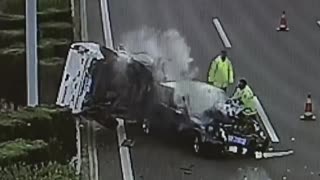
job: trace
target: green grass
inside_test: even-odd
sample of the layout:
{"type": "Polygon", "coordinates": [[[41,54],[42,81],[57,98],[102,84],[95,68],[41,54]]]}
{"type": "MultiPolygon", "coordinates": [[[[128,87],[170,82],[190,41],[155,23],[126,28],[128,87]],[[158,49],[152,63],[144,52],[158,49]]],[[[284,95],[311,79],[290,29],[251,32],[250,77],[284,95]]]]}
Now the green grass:
{"type": "Polygon", "coordinates": [[[30,120],[34,119],[43,120],[52,120],[51,114],[46,111],[41,110],[43,109],[38,108],[34,108],[34,109],[18,111],[11,113],[13,114],[8,115],[10,118],[15,119],[30,120]]]}
{"type": "Polygon", "coordinates": [[[11,180],[17,180],[15,179],[24,180],[77,180],[80,178],[75,175],[75,169],[72,167],[68,165],[63,165],[56,162],[51,162],[46,164],[42,163],[38,165],[29,165],[22,163],[16,164],[6,167],[0,167],[0,179],[11,180]]]}
{"type": "Polygon", "coordinates": [[[6,117],[0,117],[0,127],[6,128],[10,127],[25,126],[28,124],[26,122],[19,119],[14,119],[6,117]]]}

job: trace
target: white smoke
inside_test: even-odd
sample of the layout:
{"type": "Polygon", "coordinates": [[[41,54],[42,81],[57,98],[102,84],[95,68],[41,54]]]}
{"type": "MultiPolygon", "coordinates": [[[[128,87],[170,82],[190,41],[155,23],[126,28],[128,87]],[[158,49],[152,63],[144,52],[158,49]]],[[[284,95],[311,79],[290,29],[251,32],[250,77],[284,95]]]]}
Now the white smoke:
{"type": "Polygon", "coordinates": [[[198,68],[191,69],[190,64],[193,60],[190,56],[190,47],[187,46],[185,39],[181,36],[177,30],[171,29],[164,32],[159,31],[155,29],[145,27],[140,30],[126,33],[122,36],[121,41],[124,46],[128,51],[133,53],[138,52],[144,52],[150,55],[156,61],[155,66],[155,75],[156,79],[163,79],[164,76],[168,80],[182,80],[191,79],[196,77],[198,72],[198,68]]]}

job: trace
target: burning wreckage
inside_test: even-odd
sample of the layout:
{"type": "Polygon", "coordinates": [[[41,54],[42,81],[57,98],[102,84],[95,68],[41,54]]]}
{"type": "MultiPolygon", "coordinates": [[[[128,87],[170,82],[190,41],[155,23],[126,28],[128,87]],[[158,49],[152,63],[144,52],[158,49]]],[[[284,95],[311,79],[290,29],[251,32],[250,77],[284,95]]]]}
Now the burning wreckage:
{"type": "Polygon", "coordinates": [[[238,155],[259,158],[265,158],[292,154],[294,151],[276,152],[268,152],[271,142],[259,117],[254,118],[243,115],[241,103],[229,99],[223,91],[206,83],[194,80],[167,81],[165,75],[163,61],[153,59],[145,53],[130,53],[121,48],[114,50],[92,43],[75,43],[71,46],[66,63],[56,105],[70,108],[74,114],[84,116],[88,119],[94,119],[109,129],[117,126],[116,116],[126,119],[135,119],[146,135],[154,132],[171,133],[180,136],[189,141],[194,153],[218,156],[227,155],[238,155]]]}

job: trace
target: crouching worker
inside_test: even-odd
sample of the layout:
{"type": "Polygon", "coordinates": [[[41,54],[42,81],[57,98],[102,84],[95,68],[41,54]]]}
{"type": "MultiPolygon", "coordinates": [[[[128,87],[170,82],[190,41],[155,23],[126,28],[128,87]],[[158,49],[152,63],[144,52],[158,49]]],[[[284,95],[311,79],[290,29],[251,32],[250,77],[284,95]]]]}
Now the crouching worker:
{"type": "Polygon", "coordinates": [[[255,103],[254,98],[255,96],[252,90],[245,79],[240,79],[236,88],[234,95],[233,95],[232,99],[237,100],[241,100],[239,101],[243,103],[245,110],[244,108],[243,114],[248,117],[249,116],[255,116],[257,112],[255,103]]]}

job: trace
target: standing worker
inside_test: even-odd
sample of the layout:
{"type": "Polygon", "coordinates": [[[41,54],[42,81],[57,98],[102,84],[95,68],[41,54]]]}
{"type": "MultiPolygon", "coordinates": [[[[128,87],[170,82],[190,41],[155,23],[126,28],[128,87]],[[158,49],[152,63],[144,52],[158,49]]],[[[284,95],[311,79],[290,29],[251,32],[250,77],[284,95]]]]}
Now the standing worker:
{"type": "Polygon", "coordinates": [[[247,83],[248,82],[244,79],[240,79],[236,88],[236,90],[232,98],[232,99],[239,100],[243,103],[245,109],[244,111],[244,115],[251,116],[251,115],[255,115],[257,111],[256,112],[256,108],[254,98],[255,96],[252,90],[247,83]]]}
{"type": "Polygon", "coordinates": [[[219,56],[211,62],[211,66],[209,70],[208,77],[208,83],[209,83],[225,91],[226,92],[228,86],[232,84],[234,81],[234,74],[233,67],[231,62],[227,56],[227,53],[224,49],[219,56]]]}

